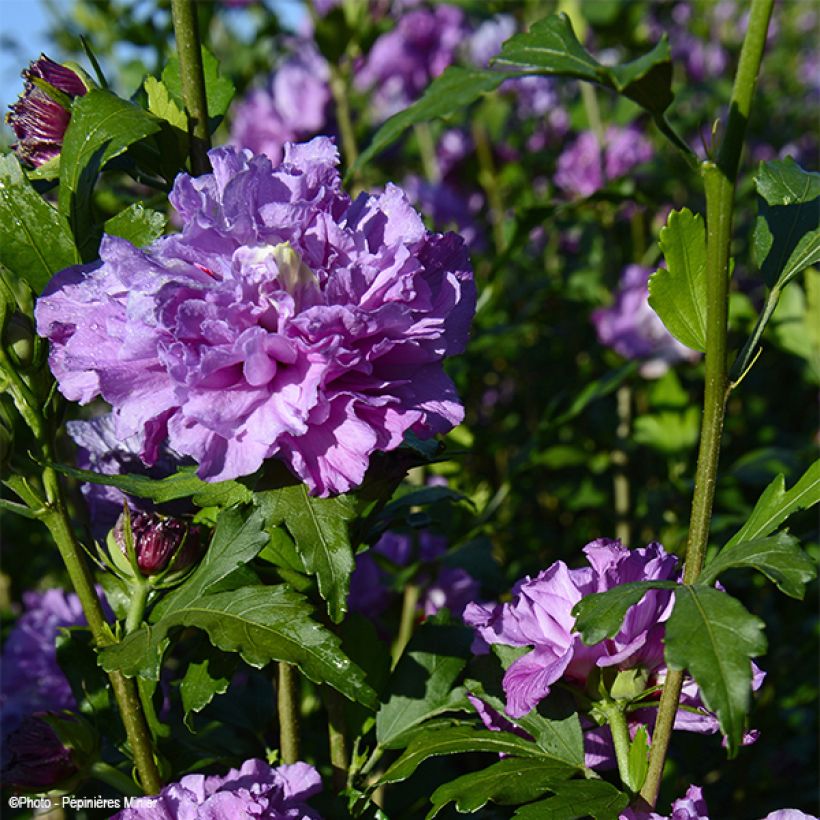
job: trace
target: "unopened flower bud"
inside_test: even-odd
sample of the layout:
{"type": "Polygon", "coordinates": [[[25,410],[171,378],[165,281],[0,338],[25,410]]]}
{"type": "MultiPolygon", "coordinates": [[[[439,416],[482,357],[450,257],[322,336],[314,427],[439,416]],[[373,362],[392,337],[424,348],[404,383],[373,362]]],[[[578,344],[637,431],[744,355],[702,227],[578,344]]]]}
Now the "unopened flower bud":
{"type": "Polygon", "coordinates": [[[71,752],[62,742],[53,728],[41,716],[33,715],[25,718],[19,727],[9,734],[3,745],[2,781],[5,786],[20,789],[46,791],[64,783],[79,772],[71,752]]]}
{"type": "MultiPolygon", "coordinates": [[[[143,575],[148,576],[156,574],[165,569],[174,558],[173,570],[185,570],[199,558],[201,551],[200,528],[189,524],[179,519],[148,512],[133,512],[130,517],[131,534],[138,567],[143,575]]],[[[114,540],[124,556],[128,554],[125,527],[125,516],[121,514],[113,531],[114,540]]]]}
{"type": "Polygon", "coordinates": [[[14,364],[22,369],[26,369],[34,363],[35,356],[36,337],[31,319],[16,312],[10,317],[3,333],[3,343],[14,364]]]}
{"type": "Polygon", "coordinates": [[[26,82],[23,92],[16,103],[12,104],[6,119],[19,141],[11,146],[21,161],[33,167],[39,167],[60,154],[63,138],[71,116],[65,104],[80,96],[85,95],[88,89],[85,83],[76,72],[55,62],[43,54],[21,73],[26,82]]]}

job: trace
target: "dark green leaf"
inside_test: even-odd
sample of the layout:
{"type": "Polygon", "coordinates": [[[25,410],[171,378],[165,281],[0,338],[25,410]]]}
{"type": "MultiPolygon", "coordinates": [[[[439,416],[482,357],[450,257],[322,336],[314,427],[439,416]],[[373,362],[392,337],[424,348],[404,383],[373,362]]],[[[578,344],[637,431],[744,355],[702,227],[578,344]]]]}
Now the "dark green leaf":
{"type": "Polygon", "coordinates": [[[113,716],[113,706],[109,681],[97,662],[97,655],[89,629],[76,627],[59,631],[56,640],[56,655],[57,661],[70,686],[80,712],[84,714],[102,719],[113,716]]]}
{"type": "Polygon", "coordinates": [[[400,747],[404,742],[403,735],[429,718],[450,710],[467,708],[464,689],[453,687],[470,654],[471,633],[463,627],[442,625],[427,622],[420,627],[403,654],[391,678],[388,701],[380,707],[376,717],[376,732],[379,745],[388,748],[400,747]]]}
{"type": "Polygon", "coordinates": [[[679,588],[678,584],[672,581],[641,581],[622,584],[604,592],[587,595],[575,604],[572,613],[576,618],[574,630],[580,633],[584,642],[588,645],[593,645],[607,638],[613,637],[619,632],[628,609],[639,602],[648,591],[654,589],[674,590],[679,588]]]}
{"type": "Polygon", "coordinates": [[[726,737],[730,756],[734,756],[743,736],[745,717],[749,707],[752,673],[750,659],[765,653],[766,647],[763,622],[752,614],[734,597],[710,587],[681,585],[677,591],[674,609],[666,624],[665,641],[665,658],[670,668],[689,671],[698,684],[705,707],[716,713],[722,730],[726,737]]]}
{"type": "Polygon", "coordinates": [[[623,366],[609,372],[598,379],[586,384],[573,400],[568,409],[561,413],[554,419],[547,419],[546,425],[550,427],[562,426],[579,415],[589,404],[613,392],[637,371],[639,363],[631,362],[623,366]]]}
{"type": "Polygon", "coordinates": [[[700,574],[697,583],[711,586],[727,569],[740,567],[756,569],[770,579],[783,592],[793,598],[803,599],[805,585],[815,577],[817,573],[814,561],[799,547],[797,539],[782,532],[774,536],[747,541],[738,542],[722,549],[700,574]]]}
{"type": "Polygon", "coordinates": [[[59,464],[49,464],[57,471],[82,481],[116,487],[127,494],[143,498],[148,498],[157,503],[163,503],[183,498],[191,497],[194,504],[201,507],[222,506],[226,507],[250,501],[253,495],[250,489],[239,481],[205,482],[197,477],[192,467],[181,468],[176,474],[160,479],[152,479],[146,476],[136,475],[107,475],[59,464]]]}
{"type": "Polygon", "coordinates": [[[591,816],[597,820],[617,820],[621,812],[628,804],[629,800],[628,796],[611,785],[601,780],[572,780],[557,785],[549,790],[554,791],[554,796],[547,799],[518,809],[514,816],[520,820],[577,820],[591,816]]]}
{"type": "Polygon", "coordinates": [[[416,734],[408,747],[380,779],[380,783],[394,783],[409,778],[421,763],[431,757],[470,752],[486,752],[524,757],[538,758],[545,766],[551,766],[553,771],[569,778],[573,772],[573,768],[558,761],[551,761],[543,757],[540,749],[532,742],[510,733],[499,731],[490,731],[483,727],[467,725],[433,726],[426,731],[420,731],[416,734]]]}
{"type": "Polygon", "coordinates": [[[491,801],[501,805],[515,805],[533,800],[550,791],[571,775],[572,769],[545,760],[508,757],[484,769],[460,777],[436,789],[431,798],[433,807],[426,818],[435,817],[444,806],[454,801],[459,813],[470,813],[476,811],[491,801]]]}
{"type": "Polygon", "coordinates": [[[27,282],[38,295],[54,273],[79,262],[70,229],[64,217],[53,208],[31,187],[15,157],[8,155],[0,157],[0,227],[3,236],[0,245],[0,263],[22,280],[27,282]]]}
{"type": "Polygon", "coordinates": [[[225,590],[224,580],[232,577],[236,571],[242,569],[260,552],[269,539],[263,528],[263,519],[260,511],[256,508],[249,514],[246,508],[230,508],[221,514],[212,538],[205,555],[191,576],[179,587],[165,596],[151,612],[150,619],[153,624],[176,610],[183,608],[209,592],[225,590]]]}
{"type": "Polygon", "coordinates": [[[161,643],[171,628],[179,626],[195,627],[206,631],[213,645],[225,652],[238,652],[249,665],[260,668],[273,660],[295,664],[310,679],[317,683],[326,683],[350,699],[375,708],[376,694],[366,681],[363,672],[344,655],[339,646],[339,638],[312,618],[313,609],[307,599],[285,586],[251,586],[195,598],[168,610],[160,620],[131,634],[119,643],[102,651],[101,660],[106,669],[118,668],[128,675],[156,676],[158,669],[156,659],[162,655],[161,643]]]}
{"type": "Polygon", "coordinates": [[[160,130],[160,121],[139,107],[103,89],[94,89],[73,102],[71,119],[65,134],[61,155],[59,195],[58,199],[60,212],[67,217],[81,251],[91,252],[93,213],[91,195],[98,174],[107,162],[127,150],[129,146],[160,130]]]}
{"type": "Polygon", "coordinates": [[[318,498],[310,496],[304,484],[300,484],[262,493],[257,496],[268,525],[283,524],[291,535],[308,573],[316,575],[320,594],[327,602],[328,612],[332,620],[337,623],[341,621],[346,611],[350,576],[355,564],[347,526],[355,513],[354,505],[348,497],[318,498]]]}
{"type": "Polygon", "coordinates": [[[447,116],[468,106],[483,94],[494,90],[507,79],[517,74],[456,66],[450,66],[428,86],[422,97],[407,109],[389,118],[377,131],[370,144],[360,155],[348,174],[354,173],[391,144],[413,125],[447,116]]]}
{"type": "Polygon", "coordinates": [[[649,279],[649,303],[672,335],[685,345],[701,352],[705,350],[706,322],[706,236],[703,218],[687,209],[670,212],[666,225],[660,232],[660,244],[668,267],[657,270],[649,279]]]}
{"type": "MultiPolygon", "coordinates": [[[[221,75],[219,69],[219,61],[203,46],[202,51],[202,58],[208,115],[209,119],[218,118],[225,114],[235,93],[235,88],[230,79],[221,75]]],[[[162,73],[162,82],[167,89],[177,102],[181,104],[183,100],[178,57],[175,53],[166,65],[162,73]]]]}
{"type": "Polygon", "coordinates": [[[238,660],[235,655],[229,655],[212,649],[204,658],[190,661],[180,684],[180,692],[182,705],[184,712],[184,721],[189,730],[193,731],[193,713],[200,711],[210,703],[215,696],[226,692],[236,669],[238,660]]]}
{"type": "Polygon", "coordinates": [[[166,218],[162,213],[145,208],[141,203],[135,203],[108,220],[104,224],[104,232],[127,240],[137,247],[147,246],[164,233],[166,225],[166,218]]]}
{"type": "Polygon", "coordinates": [[[804,171],[790,156],[782,160],[774,160],[761,163],[755,179],[755,183],[758,193],[771,205],[785,206],[810,202],[820,196],[820,173],[804,171]]]}
{"type": "Polygon", "coordinates": [[[745,524],[729,541],[724,549],[744,541],[754,541],[772,533],[793,513],[810,507],[820,502],[820,460],[816,460],[790,490],[786,491],[783,475],[778,475],[768,486],[760,497],[745,524]]]}
{"type": "Polygon", "coordinates": [[[820,260],[820,229],[814,229],[803,235],[795,246],[782,271],[778,280],[778,286],[782,287],[792,281],[796,275],[808,267],[816,265],[820,260]]]}

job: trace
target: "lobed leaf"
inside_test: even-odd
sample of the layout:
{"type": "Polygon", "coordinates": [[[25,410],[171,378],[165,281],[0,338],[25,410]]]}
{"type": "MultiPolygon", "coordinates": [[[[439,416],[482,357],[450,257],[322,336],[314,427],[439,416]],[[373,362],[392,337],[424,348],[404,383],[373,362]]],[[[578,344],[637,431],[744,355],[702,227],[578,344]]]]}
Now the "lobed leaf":
{"type": "Polygon", "coordinates": [[[355,514],[354,505],[348,497],[316,498],[309,495],[304,484],[297,484],[257,495],[267,525],[284,525],[292,537],[307,572],[316,576],[320,595],[327,602],[328,614],[335,623],[339,623],[347,610],[349,579],[355,564],[347,526],[355,514]]]}
{"type": "MultiPolygon", "coordinates": [[[[235,87],[231,81],[220,73],[218,59],[202,46],[202,62],[205,87],[207,108],[209,119],[220,118],[225,114],[235,93],[235,87]]],[[[174,54],[169,60],[162,72],[161,80],[171,97],[179,104],[178,108],[184,109],[178,54],[174,54]]],[[[187,130],[187,120],[181,127],[187,130]]],[[[166,117],[174,124],[174,120],[166,117]]]]}
{"type": "Polygon", "coordinates": [[[555,793],[552,797],[520,808],[515,812],[514,817],[520,820],[577,820],[581,818],[592,817],[596,820],[618,820],[621,812],[628,805],[629,796],[603,780],[570,780],[549,789],[555,793]]]}
{"type": "Polygon", "coordinates": [[[144,247],[149,245],[164,233],[167,221],[164,214],[144,207],[141,203],[134,203],[106,221],[103,227],[105,234],[120,237],[127,240],[137,247],[144,247]]]}
{"type": "Polygon", "coordinates": [[[0,263],[22,280],[28,283],[38,295],[55,273],[80,261],[68,223],[64,217],[52,207],[31,187],[17,159],[11,155],[0,156],[0,227],[3,237],[0,243],[0,263]]]}
{"type": "Polygon", "coordinates": [[[620,630],[628,609],[639,602],[648,591],[653,589],[678,590],[680,585],[675,582],[658,580],[631,582],[619,585],[604,592],[587,595],[575,604],[572,613],[575,617],[574,631],[578,631],[587,645],[593,645],[605,639],[614,637],[620,630]]]}
{"type": "Polygon", "coordinates": [[[793,598],[803,599],[805,584],[814,579],[817,574],[815,563],[798,545],[797,539],[782,531],[774,536],[735,543],[722,549],[700,574],[697,584],[712,585],[727,570],[733,568],[747,568],[756,569],[767,577],[783,592],[793,598]]]}
{"type": "Polygon", "coordinates": [[[546,760],[508,757],[484,769],[460,777],[437,788],[431,798],[433,807],[427,815],[428,819],[436,816],[444,806],[455,801],[457,811],[464,813],[475,812],[491,801],[500,805],[515,805],[536,799],[548,791],[553,791],[557,784],[568,779],[573,770],[546,760]]]}
{"type": "Polygon", "coordinates": [[[766,652],[763,622],[749,612],[737,599],[716,589],[699,585],[681,585],[677,591],[674,609],[666,624],[665,639],[665,657],[669,668],[689,671],[699,686],[705,707],[717,714],[721,729],[726,737],[730,756],[734,756],[742,740],[745,717],[749,707],[752,671],[750,659],[766,652]]]}
{"type": "Polygon", "coordinates": [[[727,542],[724,549],[744,541],[753,541],[768,535],[780,526],[790,515],[799,510],[808,508],[820,502],[820,458],[805,471],[807,472],[786,492],[784,476],[780,474],[769,484],[760,497],[743,527],[727,542]]]}
{"type": "Polygon", "coordinates": [[[660,232],[660,246],[663,252],[667,267],[659,269],[649,279],[649,303],[672,335],[687,347],[703,352],[706,344],[706,233],[703,218],[687,209],[670,212],[666,225],[660,232]]]}
{"type": "Polygon", "coordinates": [[[202,710],[211,702],[216,695],[224,694],[230,685],[233,674],[237,668],[238,660],[235,655],[228,655],[212,650],[206,657],[189,662],[179,688],[184,715],[183,720],[189,730],[193,732],[193,714],[202,710]]]}

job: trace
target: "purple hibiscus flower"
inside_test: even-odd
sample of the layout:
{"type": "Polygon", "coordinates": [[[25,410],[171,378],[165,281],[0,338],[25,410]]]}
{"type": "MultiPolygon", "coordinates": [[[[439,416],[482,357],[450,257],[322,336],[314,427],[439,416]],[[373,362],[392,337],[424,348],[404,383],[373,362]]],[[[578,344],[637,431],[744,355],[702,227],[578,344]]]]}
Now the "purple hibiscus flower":
{"type": "Polygon", "coordinates": [[[176,820],[180,818],[208,818],[212,820],[229,820],[252,817],[261,820],[316,820],[320,817],[304,802],[321,790],[321,782],[318,772],[303,761],[274,768],[258,758],[246,761],[239,769],[231,769],[225,776],[186,775],[179,782],[166,785],[157,796],[138,799],[129,807],[115,815],[111,820],[176,820]]]}
{"type": "Polygon", "coordinates": [[[255,154],[266,154],[275,165],[282,161],[285,143],[313,137],[325,128],[327,121],[327,110],[331,99],[328,65],[311,42],[299,42],[293,54],[289,55],[271,76],[265,88],[253,90],[236,106],[231,131],[230,144],[251,150],[255,154]]]}
{"type": "Polygon", "coordinates": [[[696,361],[701,355],[685,346],[672,336],[649,304],[648,281],[652,271],[639,265],[629,265],[624,269],[614,303],[611,307],[594,311],[591,317],[601,344],[610,347],[625,358],[643,360],[640,373],[647,378],[661,377],[668,369],[670,365],[680,361],[696,361]]]}
{"type": "Polygon", "coordinates": [[[218,481],[254,473],[267,458],[278,457],[318,495],[343,492],[362,481],[372,453],[397,448],[408,430],[423,438],[451,429],[464,415],[453,384],[442,368],[443,359],[464,350],[475,305],[475,289],[464,241],[454,234],[430,234],[399,188],[389,184],[383,194],[350,200],[341,187],[336,146],[327,137],[285,146],[285,162],[275,169],[267,158],[225,147],[209,152],[214,172],[197,178],[179,175],[170,198],[183,222],[182,233],[163,237],[144,250],[122,239],[104,236],[99,262],[57,273],[36,306],[38,332],[51,340],[50,366],[65,397],[85,404],[100,395],[113,406],[117,436],[122,440],[144,430],[140,456],[147,466],[158,462],[165,439],[174,452],[194,458],[201,478],[218,481]]]}
{"type": "Polygon", "coordinates": [[[453,6],[438,5],[433,9],[418,8],[401,17],[394,29],[378,38],[371,49],[365,62],[356,74],[355,84],[362,91],[373,91],[372,102],[377,119],[381,121],[403,109],[419,97],[432,79],[440,75],[452,62],[467,33],[463,11],[453,6]]]}
{"type": "Polygon", "coordinates": [[[619,820],[709,820],[708,811],[703,795],[701,786],[690,785],[684,797],[678,799],[673,802],[671,815],[665,816],[652,811],[648,812],[630,808],[620,814],[619,820]]]}
{"type": "Polygon", "coordinates": [[[600,190],[608,182],[624,175],[638,165],[650,160],[653,155],[652,146],[643,134],[634,126],[625,127],[613,126],[606,129],[602,145],[592,131],[581,132],[562,152],[558,159],[554,180],[556,184],[570,194],[581,197],[588,197],[600,190]]]}
{"type": "Polygon", "coordinates": [[[21,160],[30,166],[39,167],[60,154],[64,135],[72,115],[64,106],[36,84],[35,80],[43,81],[67,97],[69,101],[86,94],[88,89],[78,74],[41,54],[22,74],[26,81],[24,90],[18,101],[12,105],[6,119],[19,141],[11,146],[21,160]]]}
{"type": "Polygon", "coordinates": [[[551,686],[562,677],[583,683],[595,666],[627,669],[642,666],[650,670],[658,669],[663,659],[662,643],[663,623],[671,613],[672,597],[670,592],[653,590],[646,593],[639,603],[629,609],[621,629],[616,636],[593,646],[586,646],[573,630],[575,620],[571,609],[585,595],[603,591],[624,583],[641,580],[670,580],[677,577],[677,558],[665,552],[660,544],[653,543],[642,549],[629,551],[618,541],[600,538],[583,548],[590,566],[572,571],[559,561],[533,579],[527,577],[513,587],[514,601],[503,605],[469,604],[464,611],[464,622],[476,629],[478,636],[475,648],[480,652],[484,642],[534,648],[509,666],[502,683],[507,697],[506,711],[512,717],[524,716],[549,694],[551,686]]]}

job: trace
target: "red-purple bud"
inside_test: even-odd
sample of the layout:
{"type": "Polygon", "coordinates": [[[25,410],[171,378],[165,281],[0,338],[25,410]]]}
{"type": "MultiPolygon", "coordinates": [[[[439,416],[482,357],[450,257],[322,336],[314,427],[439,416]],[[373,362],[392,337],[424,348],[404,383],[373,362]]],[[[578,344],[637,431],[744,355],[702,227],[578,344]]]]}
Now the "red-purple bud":
{"type": "Polygon", "coordinates": [[[60,154],[64,135],[70,119],[70,113],[64,106],[36,84],[35,79],[44,81],[71,100],[86,93],[88,89],[78,74],[42,55],[21,73],[26,81],[23,93],[15,104],[11,105],[6,120],[19,139],[12,147],[22,162],[37,168],[60,154]]]}
{"type": "MultiPolygon", "coordinates": [[[[181,570],[187,568],[199,558],[201,553],[201,532],[199,527],[190,525],[179,519],[148,512],[132,512],[130,517],[133,543],[139,569],[144,576],[153,575],[165,569],[172,557],[179,550],[173,565],[173,570],[181,570]]],[[[124,515],[120,515],[114,529],[114,537],[123,554],[127,556],[124,515]]]]}
{"type": "Polygon", "coordinates": [[[3,744],[2,781],[5,786],[24,790],[47,791],[77,774],[78,768],[73,759],[71,751],[64,746],[54,730],[47,722],[36,715],[32,715],[25,718],[19,727],[9,734],[3,744]]]}

